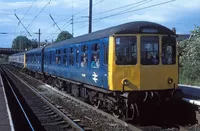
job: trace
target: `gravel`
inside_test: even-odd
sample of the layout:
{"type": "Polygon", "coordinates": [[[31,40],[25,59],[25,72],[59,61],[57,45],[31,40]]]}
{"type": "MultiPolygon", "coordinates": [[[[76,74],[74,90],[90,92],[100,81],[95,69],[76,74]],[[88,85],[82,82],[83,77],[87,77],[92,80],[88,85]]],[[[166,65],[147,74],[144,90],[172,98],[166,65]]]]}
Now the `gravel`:
{"type": "MultiPolygon", "coordinates": [[[[196,107],[193,106],[181,101],[177,101],[175,100],[163,105],[159,108],[155,110],[153,115],[149,116],[144,115],[141,119],[137,126],[139,128],[142,130],[149,131],[175,131],[179,130],[179,125],[183,126],[185,128],[191,131],[200,131],[200,124],[196,124],[197,119],[200,123],[200,117],[196,118],[199,114],[196,107]]],[[[88,108],[68,98],[61,95],[50,89],[49,88],[48,86],[42,85],[38,82],[32,79],[32,77],[22,74],[24,73],[19,73],[21,75],[17,75],[29,83],[28,84],[32,85],[42,94],[59,107],[60,107],[65,110],[64,111],[69,113],[74,119],[78,119],[81,120],[81,123],[91,128],[96,131],[102,131],[100,130],[108,131],[112,130],[113,131],[122,131],[120,130],[126,131],[131,130],[127,127],[123,126],[100,114],[95,111],[88,108]]],[[[17,71],[14,72],[19,74],[17,71]]]]}

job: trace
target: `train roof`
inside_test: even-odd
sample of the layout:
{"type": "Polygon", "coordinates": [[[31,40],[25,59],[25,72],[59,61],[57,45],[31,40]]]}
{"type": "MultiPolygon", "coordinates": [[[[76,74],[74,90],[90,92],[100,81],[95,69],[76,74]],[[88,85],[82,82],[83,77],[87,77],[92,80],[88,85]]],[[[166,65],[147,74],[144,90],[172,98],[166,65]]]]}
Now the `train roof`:
{"type": "Polygon", "coordinates": [[[19,52],[21,53],[17,53],[10,55],[13,56],[23,55],[25,52],[19,52]]]}
{"type": "MultiPolygon", "coordinates": [[[[147,32],[142,32],[142,29],[156,29],[157,31],[156,33],[154,32],[153,34],[164,34],[175,35],[173,31],[159,24],[151,22],[143,21],[136,21],[138,22],[133,22],[127,23],[112,27],[101,30],[91,33],[80,36],[73,38],[65,40],[60,42],[54,43],[45,47],[45,48],[49,48],[53,47],[60,46],[67,44],[71,44],[76,43],[93,40],[101,38],[103,38],[116,34],[134,34],[141,33],[145,33],[147,32]]],[[[149,32],[148,33],[149,35],[149,32]]]]}
{"type": "Polygon", "coordinates": [[[40,47],[42,48],[37,48],[27,51],[26,54],[30,53],[41,52],[44,47],[40,47]]]}

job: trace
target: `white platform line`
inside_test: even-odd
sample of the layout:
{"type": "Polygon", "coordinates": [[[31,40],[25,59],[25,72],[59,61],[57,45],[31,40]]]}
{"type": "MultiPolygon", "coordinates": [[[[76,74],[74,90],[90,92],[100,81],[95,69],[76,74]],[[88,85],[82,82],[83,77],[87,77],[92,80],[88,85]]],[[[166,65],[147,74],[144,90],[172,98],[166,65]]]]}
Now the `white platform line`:
{"type": "Polygon", "coordinates": [[[189,99],[187,98],[183,98],[182,97],[183,101],[189,102],[187,103],[193,104],[199,106],[200,106],[200,101],[189,99]]]}
{"type": "MultiPolygon", "coordinates": [[[[195,88],[200,89],[200,87],[199,86],[195,86],[182,84],[178,84],[178,86],[186,87],[187,88],[195,88]]],[[[180,88],[181,87],[179,87],[179,88],[180,88]]]]}
{"type": "Polygon", "coordinates": [[[2,83],[2,87],[4,95],[6,106],[9,119],[10,127],[11,127],[11,131],[15,131],[14,128],[13,121],[12,120],[11,113],[9,107],[8,102],[5,91],[3,81],[0,73],[0,83],[2,83]]]}

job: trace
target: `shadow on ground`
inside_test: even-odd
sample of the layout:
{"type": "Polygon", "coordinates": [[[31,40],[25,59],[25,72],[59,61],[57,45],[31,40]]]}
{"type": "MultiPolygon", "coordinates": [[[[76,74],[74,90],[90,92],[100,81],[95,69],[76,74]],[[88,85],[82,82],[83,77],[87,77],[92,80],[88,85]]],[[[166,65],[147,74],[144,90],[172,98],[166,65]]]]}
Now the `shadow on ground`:
{"type": "Polygon", "coordinates": [[[198,109],[197,107],[187,103],[186,103],[182,101],[174,100],[163,104],[152,111],[150,111],[150,108],[146,107],[141,110],[141,115],[137,122],[131,122],[134,124],[142,126],[158,126],[164,128],[177,128],[178,126],[179,125],[184,126],[193,125],[198,123],[196,116],[196,111],[198,111],[198,109]],[[148,113],[151,112],[153,113],[148,113]]]}

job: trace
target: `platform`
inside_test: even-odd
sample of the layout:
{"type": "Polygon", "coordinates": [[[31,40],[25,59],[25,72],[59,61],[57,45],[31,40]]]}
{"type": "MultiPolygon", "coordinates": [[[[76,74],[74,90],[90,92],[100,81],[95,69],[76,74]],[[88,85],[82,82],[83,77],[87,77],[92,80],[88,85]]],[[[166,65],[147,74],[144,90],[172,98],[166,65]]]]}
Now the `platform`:
{"type": "Polygon", "coordinates": [[[182,90],[184,94],[184,98],[182,100],[192,104],[200,106],[200,87],[196,86],[187,85],[179,84],[179,89],[180,89],[182,90]]]}
{"type": "Polygon", "coordinates": [[[5,97],[5,92],[3,83],[2,82],[1,73],[0,76],[0,131],[14,131],[13,125],[10,112],[6,96],[5,97]]]}

